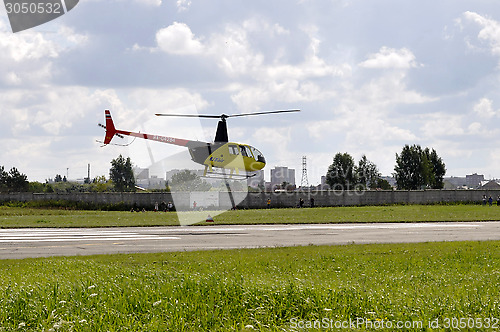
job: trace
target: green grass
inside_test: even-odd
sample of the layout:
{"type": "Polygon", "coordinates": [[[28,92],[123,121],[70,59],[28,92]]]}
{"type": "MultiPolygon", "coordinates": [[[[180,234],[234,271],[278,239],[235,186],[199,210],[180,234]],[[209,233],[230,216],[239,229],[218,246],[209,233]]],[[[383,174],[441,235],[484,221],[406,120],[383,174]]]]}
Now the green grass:
{"type": "Polygon", "coordinates": [[[75,210],[53,209],[46,209],[24,208],[0,206],[0,227],[5,228],[38,227],[108,227],[141,226],[155,226],[176,225],[178,222],[175,213],[165,213],[143,212],[134,213],[122,211],[89,211],[75,210]]]}
{"type": "Polygon", "coordinates": [[[284,209],[254,210],[246,210],[228,211],[215,220],[219,222],[227,224],[250,223],[262,224],[269,223],[339,223],[352,222],[356,223],[379,222],[413,222],[436,221],[485,221],[500,220],[500,207],[493,206],[469,205],[394,205],[390,206],[335,207],[322,208],[284,209]]]}
{"type": "Polygon", "coordinates": [[[300,321],[328,320],[339,321],[363,319],[371,322],[422,321],[424,328],[437,318],[443,324],[445,318],[471,318],[483,320],[493,317],[500,318],[500,241],[408,244],[326,246],[173,253],[9,260],[0,261],[0,330],[11,331],[126,331],[240,331],[244,330],[287,331],[300,321]]]}
{"type": "MultiPolygon", "coordinates": [[[[216,216],[214,224],[257,224],[280,223],[288,224],[295,223],[337,223],[352,222],[356,223],[377,222],[412,222],[435,221],[483,221],[500,220],[500,207],[494,206],[468,205],[403,205],[381,206],[345,207],[291,209],[272,209],[227,211],[220,215],[216,216]]],[[[120,211],[89,211],[54,209],[38,209],[0,206],[0,227],[4,228],[21,227],[104,227],[127,226],[155,226],[178,225],[178,221],[175,213],[167,213],[143,212],[135,213],[120,211]]],[[[207,215],[211,212],[207,211],[207,215]]]]}

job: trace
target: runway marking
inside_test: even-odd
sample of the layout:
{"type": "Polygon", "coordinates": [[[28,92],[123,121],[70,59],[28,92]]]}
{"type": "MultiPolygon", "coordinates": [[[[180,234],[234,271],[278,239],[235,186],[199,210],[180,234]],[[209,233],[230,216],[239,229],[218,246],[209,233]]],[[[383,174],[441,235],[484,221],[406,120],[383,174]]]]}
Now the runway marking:
{"type": "Polygon", "coordinates": [[[52,242],[83,241],[117,241],[140,240],[177,240],[181,238],[174,236],[166,236],[154,234],[140,234],[136,232],[116,230],[90,230],[86,229],[64,230],[30,229],[4,229],[0,231],[0,243],[19,243],[52,242]]]}
{"type": "Polygon", "coordinates": [[[32,239],[6,240],[0,239],[0,243],[21,243],[50,242],[57,242],[80,241],[100,241],[133,240],[147,239],[154,240],[177,240],[181,238],[177,237],[161,237],[141,236],[136,237],[124,238],[115,237],[101,238],[82,237],[78,238],[56,238],[36,239],[32,239]]]}

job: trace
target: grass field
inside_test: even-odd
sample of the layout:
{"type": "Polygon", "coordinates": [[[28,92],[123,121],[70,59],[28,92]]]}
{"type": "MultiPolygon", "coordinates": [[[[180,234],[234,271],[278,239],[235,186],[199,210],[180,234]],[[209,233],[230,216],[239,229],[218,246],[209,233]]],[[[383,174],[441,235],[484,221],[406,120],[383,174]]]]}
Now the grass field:
{"type": "MultiPolygon", "coordinates": [[[[227,211],[220,215],[216,216],[214,224],[230,224],[305,223],[386,222],[458,221],[477,221],[500,220],[500,207],[495,206],[467,205],[395,205],[393,206],[335,207],[323,208],[243,210],[227,211]]],[[[137,213],[109,211],[86,211],[55,209],[37,209],[0,206],[0,227],[4,228],[15,227],[104,227],[127,226],[155,226],[178,225],[178,221],[175,213],[151,212],[141,212],[137,213]]],[[[207,211],[207,215],[211,212],[207,211]]]]}
{"type": "Polygon", "coordinates": [[[349,318],[359,331],[391,324],[393,331],[398,321],[406,325],[406,331],[424,331],[432,324],[438,324],[443,331],[447,325],[469,324],[463,330],[482,330],[478,325],[500,328],[500,286],[500,241],[410,244],[325,246],[174,253],[10,260],[0,260],[0,330],[11,331],[240,331],[246,330],[279,331],[297,330],[315,324],[348,324],[349,318]]]}

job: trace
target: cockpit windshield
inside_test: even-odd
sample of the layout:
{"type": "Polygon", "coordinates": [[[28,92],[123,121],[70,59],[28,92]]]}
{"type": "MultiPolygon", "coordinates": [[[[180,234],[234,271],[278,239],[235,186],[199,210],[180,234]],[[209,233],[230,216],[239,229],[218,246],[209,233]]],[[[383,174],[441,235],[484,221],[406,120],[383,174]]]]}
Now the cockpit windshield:
{"type": "Polygon", "coordinates": [[[257,149],[253,147],[250,147],[251,150],[255,159],[256,160],[260,162],[265,163],[265,159],[262,153],[257,149]]]}

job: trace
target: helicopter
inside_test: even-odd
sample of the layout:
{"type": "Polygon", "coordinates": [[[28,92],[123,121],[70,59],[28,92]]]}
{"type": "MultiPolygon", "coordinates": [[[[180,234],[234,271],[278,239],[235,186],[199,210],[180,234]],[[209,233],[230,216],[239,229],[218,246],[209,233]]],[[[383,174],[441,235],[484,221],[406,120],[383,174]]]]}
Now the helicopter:
{"type": "Polygon", "coordinates": [[[154,114],[157,116],[180,117],[206,118],[219,119],[214,140],[214,142],[207,142],[177,138],[152,134],[128,131],[116,129],[111,114],[109,110],[105,110],[105,125],[98,124],[105,129],[104,146],[110,144],[114,136],[122,137],[128,136],[150,140],[185,147],[188,149],[192,161],[205,167],[203,176],[208,177],[215,177],[221,175],[225,177],[227,169],[230,171],[229,177],[240,177],[244,179],[254,176],[256,173],[251,174],[264,168],[266,164],[265,156],[256,148],[250,145],[241,143],[229,142],[228,136],[226,119],[233,117],[238,117],[259,115],[280,113],[301,112],[297,109],[290,110],[281,110],[262,112],[246,113],[229,115],[225,114],[217,115],[206,115],[202,114],[198,115],[182,114],[154,114]],[[222,171],[221,173],[214,171],[214,168],[222,171]]]}

